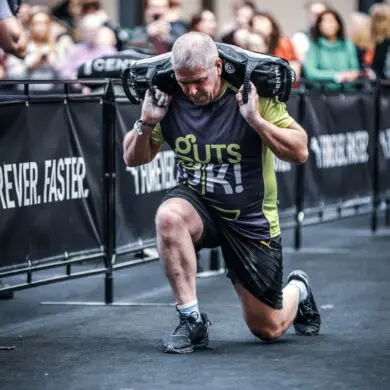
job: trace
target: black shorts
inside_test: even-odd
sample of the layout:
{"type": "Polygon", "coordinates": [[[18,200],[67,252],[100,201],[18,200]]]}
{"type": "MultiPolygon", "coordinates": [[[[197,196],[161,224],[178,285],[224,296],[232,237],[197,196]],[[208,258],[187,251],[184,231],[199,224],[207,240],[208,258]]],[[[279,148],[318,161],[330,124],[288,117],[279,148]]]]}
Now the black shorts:
{"type": "Polygon", "coordinates": [[[282,309],[283,270],[281,236],[267,241],[257,241],[246,237],[233,230],[226,220],[222,219],[213,208],[207,205],[197,193],[184,185],[180,184],[167,192],[163,201],[172,198],[181,198],[187,200],[195,209],[203,221],[203,235],[195,245],[196,249],[205,248],[221,247],[227,270],[227,276],[235,283],[239,283],[262,302],[275,309],[282,309]]]}

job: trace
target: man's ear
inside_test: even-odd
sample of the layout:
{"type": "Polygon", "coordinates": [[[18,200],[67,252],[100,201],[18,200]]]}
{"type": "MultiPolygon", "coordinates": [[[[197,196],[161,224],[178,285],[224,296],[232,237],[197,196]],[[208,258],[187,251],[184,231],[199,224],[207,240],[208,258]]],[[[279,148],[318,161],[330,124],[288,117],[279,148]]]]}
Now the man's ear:
{"type": "Polygon", "coordinates": [[[222,70],[223,64],[221,58],[219,58],[216,60],[216,64],[218,76],[221,76],[222,74],[222,70]]]}

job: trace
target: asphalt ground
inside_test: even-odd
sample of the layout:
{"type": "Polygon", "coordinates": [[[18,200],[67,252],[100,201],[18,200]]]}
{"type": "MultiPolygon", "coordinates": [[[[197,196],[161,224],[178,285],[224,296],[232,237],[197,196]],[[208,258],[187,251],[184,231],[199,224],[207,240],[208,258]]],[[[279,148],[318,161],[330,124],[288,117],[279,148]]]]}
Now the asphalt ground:
{"type": "MultiPolygon", "coordinates": [[[[52,390],[105,389],[109,390],[218,389],[390,389],[390,383],[390,242],[390,229],[382,228],[374,235],[369,231],[369,216],[359,216],[340,221],[303,228],[303,249],[297,252],[292,249],[292,230],[285,231],[283,237],[285,248],[284,260],[285,276],[293,269],[302,268],[311,276],[315,296],[321,312],[323,324],[321,334],[316,337],[296,336],[292,328],[277,342],[269,344],[259,342],[247,329],[241,315],[239,303],[229,280],[223,275],[198,278],[198,297],[201,310],[207,312],[212,322],[209,348],[187,355],[169,355],[162,353],[161,339],[177,325],[173,298],[158,261],[115,272],[115,306],[104,305],[103,276],[95,276],[16,292],[14,300],[0,301],[0,346],[16,347],[13,351],[0,350],[0,390],[52,390]]],[[[203,253],[202,264],[207,265],[207,253],[203,253]]]]}

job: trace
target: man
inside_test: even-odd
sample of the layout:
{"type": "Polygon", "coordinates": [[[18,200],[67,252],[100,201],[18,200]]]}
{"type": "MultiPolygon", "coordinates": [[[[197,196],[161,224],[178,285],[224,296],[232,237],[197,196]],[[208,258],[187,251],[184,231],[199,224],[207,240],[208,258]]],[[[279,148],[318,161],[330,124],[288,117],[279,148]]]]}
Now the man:
{"type": "MultiPolygon", "coordinates": [[[[24,58],[26,54],[26,38],[22,27],[15,16],[13,14],[10,9],[7,1],[3,0],[0,3],[0,48],[6,52],[14,55],[20,58],[24,58]]],[[[13,292],[3,293],[0,292],[0,299],[9,299],[13,298],[13,292]]],[[[0,279],[0,288],[5,286],[0,279]]],[[[1,49],[0,51],[0,57],[1,55],[1,49]]]]}
{"type": "Polygon", "coordinates": [[[0,3],[0,48],[6,52],[14,55],[20,58],[24,58],[25,54],[26,46],[26,37],[23,28],[17,19],[12,13],[7,1],[3,0],[0,3]]]}
{"type": "Polygon", "coordinates": [[[287,286],[282,290],[282,255],[277,208],[276,181],[273,165],[274,156],[298,164],[304,162],[308,156],[306,132],[287,114],[285,105],[274,99],[259,98],[252,83],[248,102],[243,104],[241,91],[236,90],[222,79],[222,64],[214,41],[206,34],[191,32],[177,39],[172,50],[172,64],[180,90],[171,97],[157,89],[154,97],[148,91],[143,102],[141,118],[135,124],[136,131],[129,132],[124,138],[124,160],[129,167],[150,162],[159,151],[162,143],[166,141],[176,153],[178,161],[178,186],[168,192],[157,212],[156,223],[158,250],[165,272],[177,301],[179,325],[164,341],[164,352],[186,353],[207,345],[209,321],[207,315],[199,311],[196,293],[196,248],[221,246],[230,278],[240,299],[245,320],[251,332],[263,340],[274,340],[282,335],[293,321],[298,334],[317,335],[320,327],[320,318],[313,296],[307,275],[300,270],[289,274],[287,286]]]}
{"type": "Polygon", "coordinates": [[[144,12],[145,25],[139,26],[133,29],[131,33],[130,45],[143,47],[150,49],[157,54],[161,54],[170,51],[175,40],[187,31],[187,25],[181,20],[169,20],[173,17],[169,13],[169,0],[145,0],[144,3],[145,7],[144,12]]]}

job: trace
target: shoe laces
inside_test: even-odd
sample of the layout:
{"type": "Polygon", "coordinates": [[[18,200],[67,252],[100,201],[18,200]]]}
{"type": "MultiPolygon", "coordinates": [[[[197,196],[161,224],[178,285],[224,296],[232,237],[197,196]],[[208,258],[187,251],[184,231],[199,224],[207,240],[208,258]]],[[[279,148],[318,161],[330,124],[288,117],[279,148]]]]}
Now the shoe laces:
{"type": "Polygon", "coordinates": [[[188,336],[191,332],[196,326],[197,322],[197,317],[196,319],[195,315],[199,315],[195,312],[194,312],[187,316],[179,313],[178,314],[178,315],[180,322],[173,332],[173,335],[179,335],[188,336]]]}

